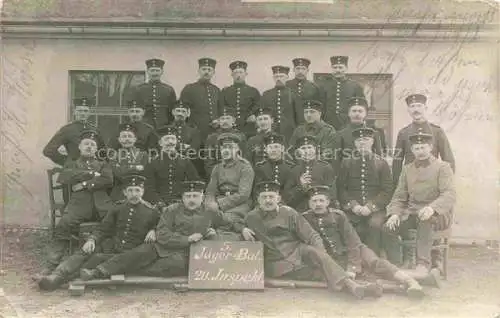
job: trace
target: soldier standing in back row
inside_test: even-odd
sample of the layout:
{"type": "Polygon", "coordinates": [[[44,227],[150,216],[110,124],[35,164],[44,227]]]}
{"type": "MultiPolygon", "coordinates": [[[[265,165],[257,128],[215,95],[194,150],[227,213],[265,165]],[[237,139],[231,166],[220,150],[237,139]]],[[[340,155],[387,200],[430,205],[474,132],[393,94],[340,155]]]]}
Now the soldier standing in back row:
{"type": "Polygon", "coordinates": [[[348,122],[348,102],[350,98],[355,97],[365,98],[362,86],[358,83],[346,77],[346,73],[348,64],[348,56],[333,56],[330,58],[332,70],[332,80],[327,82],[323,90],[325,94],[326,111],[324,114],[324,120],[338,131],[344,127],[348,122]]]}
{"type": "Polygon", "coordinates": [[[160,59],[150,59],[146,61],[147,71],[149,78],[149,82],[139,85],[136,90],[133,98],[137,103],[139,105],[143,105],[145,108],[144,121],[157,129],[166,125],[171,121],[170,112],[171,107],[176,103],[176,94],[172,86],[171,86],[160,81],[163,71],[164,61],[160,59]]]}
{"type": "Polygon", "coordinates": [[[412,119],[412,123],[400,130],[398,134],[394,153],[393,164],[393,175],[394,185],[397,185],[403,165],[410,163],[414,160],[414,156],[410,149],[411,145],[409,141],[409,136],[418,133],[427,133],[432,135],[434,140],[433,142],[432,155],[435,157],[440,158],[444,161],[449,163],[453,171],[455,170],[455,159],[447,137],[443,129],[439,126],[427,121],[426,116],[427,105],[426,107],[427,97],[421,94],[412,94],[405,99],[408,106],[408,111],[412,119]]]}
{"type": "Polygon", "coordinates": [[[248,85],[245,81],[247,74],[247,63],[243,61],[234,61],[229,66],[234,83],[230,86],[226,87],[221,91],[220,102],[220,108],[234,108],[236,117],[236,121],[235,124],[237,129],[245,134],[247,138],[255,134],[255,123],[256,119],[254,113],[259,106],[260,94],[256,88],[248,85]]]}
{"type": "Polygon", "coordinates": [[[311,81],[307,80],[307,76],[311,62],[309,59],[303,58],[296,58],[292,60],[294,67],[295,78],[286,82],[286,86],[292,89],[295,93],[302,101],[311,100],[315,100],[322,101],[323,97],[318,85],[311,81]]]}
{"type": "Polygon", "coordinates": [[[275,114],[274,119],[275,128],[273,130],[283,135],[287,143],[295,128],[304,121],[301,101],[291,89],[285,86],[286,80],[288,79],[289,67],[283,66],[273,66],[272,68],[274,80],[276,84],[275,87],[264,92],[261,101],[261,106],[264,108],[271,108],[275,114]]]}

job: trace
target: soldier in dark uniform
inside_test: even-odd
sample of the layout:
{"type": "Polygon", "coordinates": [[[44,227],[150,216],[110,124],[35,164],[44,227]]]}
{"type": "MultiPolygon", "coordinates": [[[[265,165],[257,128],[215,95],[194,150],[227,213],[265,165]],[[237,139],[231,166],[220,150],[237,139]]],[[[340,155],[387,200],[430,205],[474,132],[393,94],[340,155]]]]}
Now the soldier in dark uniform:
{"type": "Polygon", "coordinates": [[[392,177],[389,165],[383,158],[372,152],[372,147],[374,140],[374,130],[370,128],[359,128],[352,132],[356,150],[351,158],[343,159],[337,182],[339,201],[342,209],[347,215],[357,232],[363,243],[378,255],[380,255],[381,248],[382,230],[386,213],[385,209],[391,198],[393,190],[392,183],[392,177]]]}
{"type": "Polygon", "coordinates": [[[112,170],[109,164],[103,161],[97,160],[96,156],[98,140],[101,140],[97,132],[93,130],[86,130],[81,133],[79,148],[80,155],[78,159],[68,161],[64,167],[58,178],[58,182],[64,185],[71,186],[72,194],[66,207],[62,217],[54,229],[54,242],[49,246],[48,259],[49,264],[47,270],[50,272],[57,266],[68,247],[70,237],[73,232],[78,229],[79,225],[84,222],[98,221],[103,218],[112,204],[111,200],[107,192],[113,186],[113,177],[112,170]]]}
{"type": "Polygon", "coordinates": [[[332,203],[336,204],[337,191],[335,184],[336,173],[330,164],[324,161],[319,160],[316,150],[317,148],[317,142],[313,136],[305,136],[298,139],[296,145],[297,152],[301,155],[297,164],[293,167],[285,185],[283,196],[285,203],[300,212],[305,212],[308,208],[307,204],[308,196],[307,192],[312,185],[328,185],[331,189],[331,193],[332,203]]]}
{"type": "MultiPolygon", "coordinates": [[[[97,131],[97,128],[93,124],[88,121],[90,114],[89,102],[87,98],[81,98],[79,99],[74,99],[74,121],[60,128],[43,149],[43,154],[57,165],[63,166],[69,160],[75,160],[79,158],[80,154],[79,148],[81,133],[86,130],[92,129],[97,131]],[[59,149],[63,145],[65,149],[62,154],[59,149]]],[[[97,147],[100,149],[104,146],[103,140],[99,138],[97,147]]]]}
{"type": "Polygon", "coordinates": [[[167,206],[176,202],[181,199],[181,183],[186,180],[195,180],[199,179],[196,169],[191,161],[182,157],[178,150],[176,132],[172,126],[166,126],[158,130],[159,140],[161,151],[157,158],[152,160],[150,164],[146,167],[145,174],[147,179],[145,195],[145,199],[158,207],[160,210],[167,206]]]}
{"type": "Polygon", "coordinates": [[[126,185],[124,178],[129,175],[134,174],[143,175],[145,167],[148,163],[148,154],[135,146],[137,138],[134,126],[130,123],[120,124],[120,133],[118,139],[121,146],[118,150],[111,152],[109,157],[111,166],[113,170],[114,181],[114,185],[110,195],[111,199],[115,202],[123,200],[126,197],[124,192],[126,185]]]}
{"type": "MultiPolygon", "coordinates": [[[[433,231],[442,231],[451,225],[453,209],[456,199],[453,171],[450,164],[435,157],[432,153],[433,149],[434,135],[420,132],[409,137],[410,147],[415,159],[413,162],[404,166],[396,189],[390,203],[387,207],[387,213],[388,219],[386,225],[392,234],[399,235],[405,240],[409,239],[408,230],[417,228],[416,249],[416,273],[425,275],[431,268],[431,259],[432,235],[433,231]]],[[[404,248],[405,261],[411,257],[409,248],[404,248]]],[[[398,252],[390,252],[387,257],[395,257],[398,252]]],[[[395,244],[394,249],[399,248],[395,244]]]]}
{"type": "Polygon", "coordinates": [[[137,104],[145,107],[144,121],[157,129],[166,125],[171,121],[170,115],[170,111],[176,101],[176,94],[172,86],[161,82],[161,77],[163,74],[164,61],[160,59],[150,59],[146,61],[147,71],[149,78],[149,82],[139,85],[136,90],[133,98],[137,103],[137,104]]]}
{"type": "Polygon", "coordinates": [[[359,285],[329,256],[320,236],[303,217],[292,208],[285,205],[279,204],[281,198],[279,194],[279,184],[267,181],[257,184],[258,206],[249,213],[246,219],[246,227],[241,231],[245,240],[252,241],[256,239],[264,244],[264,265],[266,276],[285,279],[304,280],[325,280],[331,292],[345,290],[359,299],[376,294],[373,292],[379,289],[375,284],[359,285]]]}
{"type": "Polygon", "coordinates": [[[311,100],[315,100],[322,101],[323,95],[318,85],[311,81],[307,80],[307,76],[309,71],[309,67],[311,63],[310,59],[304,58],[296,58],[292,60],[294,67],[295,78],[286,82],[286,86],[292,89],[295,93],[302,101],[311,100]]]}
{"type": "Polygon", "coordinates": [[[99,268],[94,275],[93,271],[84,271],[87,277],[95,278],[109,276],[113,274],[121,274],[125,271],[148,265],[150,261],[143,258],[137,258],[131,253],[138,246],[145,242],[151,243],[156,239],[154,229],[158,221],[159,213],[148,203],[142,200],[144,177],[136,175],[129,175],[126,180],[126,199],[110,210],[97,229],[88,239],[82,248],[63,262],[50,274],[41,278],[38,284],[41,290],[53,290],[73,278],[80,268],[99,268]],[[128,257],[122,257],[127,253],[128,257]]]}
{"type": "Polygon", "coordinates": [[[275,125],[273,130],[283,135],[287,143],[296,127],[304,121],[303,115],[302,104],[300,100],[294,92],[290,88],[285,86],[288,76],[290,68],[285,66],[272,66],[273,78],[275,82],[275,87],[264,92],[261,99],[261,106],[264,108],[269,108],[274,111],[275,125]]]}
{"type": "Polygon", "coordinates": [[[255,167],[255,184],[265,181],[274,181],[280,184],[280,193],[283,193],[285,184],[290,176],[293,163],[285,157],[285,153],[284,136],[272,133],[265,137],[263,142],[266,154],[266,159],[257,163],[255,167]]]}
{"type": "Polygon", "coordinates": [[[171,205],[162,213],[156,229],[156,233],[157,239],[155,245],[146,245],[143,257],[147,259],[156,258],[154,262],[138,272],[140,274],[150,276],[180,276],[188,274],[189,257],[190,245],[203,239],[207,235],[211,222],[212,215],[206,211],[203,204],[204,192],[206,184],[200,181],[185,181],[183,184],[182,202],[176,203],[171,205]]]}
{"type": "Polygon", "coordinates": [[[323,108],[323,104],[319,101],[311,100],[304,100],[304,113],[305,123],[298,126],[290,139],[290,144],[294,145],[298,139],[304,136],[309,135],[315,136],[315,138],[318,144],[318,151],[321,159],[330,163],[334,162],[334,152],[336,148],[335,141],[336,143],[336,132],[334,127],[324,122],[321,118],[323,108]]]}
{"type": "MultiPolygon", "coordinates": [[[[157,136],[155,132],[155,128],[143,120],[145,112],[145,109],[143,105],[139,105],[134,99],[128,103],[129,108],[128,109],[129,123],[134,129],[136,135],[136,139],[135,146],[139,149],[143,151],[148,151],[151,149],[155,149],[158,147],[158,143],[157,136]]],[[[116,150],[121,147],[119,140],[118,141],[120,132],[119,130],[116,135],[117,136],[112,137],[109,143],[109,147],[116,150]]]]}
{"type": "MultiPolygon", "coordinates": [[[[358,235],[350,223],[348,217],[340,210],[329,208],[330,201],[328,187],[322,186],[312,187],[309,193],[310,197],[309,204],[310,210],[302,214],[315,231],[319,232],[328,253],[336,263],[346,269],[348,276],[354,279],[361,274],[374,274],[384,279],[394,281],[405,286],[409,296],[414,297],[423,297],[423,292],[422,288],[417,281],[391,263],[378,257],[369,247],[362,243],[358,235]]],[[[382,289],[378,289],[378,296],[382,295],[382,289]]]]}
{"type": "Polygon", "coordinates": [[[215,132],[209,135],[205,142],[205,148],[207,152],[207,157],[204,161],[205,167],[205,175],[210,176],[213,168],[220,160],[220,151],[219,147],[218,138],[221,134],[226,133],[230,133],[238,135],[239,139],[240,139],[239,146],[240,151],[246,149],[246,137],[244,133],[234,128],[236,116],[234,108],[224,108],[220,116],[218,121],[219,127],[215,132]]]}
{"type": "Polygon", "coordinates": [[[243,61],[233,61],[229,66],[234,83],[230,86],[226,87],[221,91],[220,100],[220,108],[234,108],[236,117],[235,128],[243,132],[246,136],[248,138],[255,134],[255,112],[259,106],[260,98],[260,93],[256,88],[248,85],[245,81],[247,74],[247,63],[243,61]]]}
{"type": "Polygon", "coordinates": [[[432,153],[434,157],[439,158],[450,164],[451,168],[455,171],[455,159],[447,137],[443,129],[438,125],[428,122],[426,118],[427,103],[427,96],[420,94],[412,94],[405,99],[408,106],[408,111],[413,120],[411,124],[405,127],[399,131],[397,138],[392,165],[394,184],[397,185],[403,165],[410,163],[415,159],[410,149],[411,145],[409,141],[409,136],[421,132],[431,134],[434,138],[432,153]]]}
{"type": "Polygon", "coordinates": [[[198,81],[186,85],[181,92],[180,99],[184,102],[189,104],[191,108],[191,115],[189,118],[189,122],[197,127],[200,131],[201,136],[207,136],[218,127],[219,107],[219,101],[220,89],[215,85],[210,82],[215,73],[216,61],[210,58],[202,58],[198,60],[199,66],[199,70],[198,72],[200,77],[198,81]]]}
{"type": "Polygon", "coordinates": [[[245,158],[255,167],[256,163],[264,160],[266,156],[264,149],[264,138],[274,132],[272,130],[274,121],[272,109],[268,108],[259,108],[255,113],[256,118],[257,134],[249,138],[249,139],[246,145],[246,149],[244,152],[245,158]]]}
{"type": "MultiPolygon", "coordinates": [[[[335,155],[335,165],[339,170],[342,160],[345,158],[350,158],[355,149],[353,136],[352,132],[357,129],[367,126],[365,124],[365,119],[367,115],[368,107],[368,102],[363,98],[351,98],[348,103],[349,111],[348,109],[349,123],[344,128],[337,132],[335,144],[336,144],[335,155]]],[[[382,152],[379,134],[377,132],[373,135],[374,140],[372,148],[373,152],[378,155],[382,155],[382,152]]]]}
{"type": "Polygon", "coordinates": [[[332,69],[332,76],[331,81],[328,81],[323,89],[325,96],[326,111],[324,114],[324,120],[338,131],[344,127],[348,122],[348,101],[353,97],[365,98],[362,86],[358,83],[346,77],[346,73],[348,64],[348,56],[333,56],[330,58],[332,69]]]}
{"type": "Polygon", "coordinates": [[[174,118],[172,125],[175,129],[178,142],[181,153],[184,154],[189,155],[189,158],[194,158],[197,154],[200,148],[201,142],[201,137],[198,128],[185,122],[190,117],[191,113],[190,106],[186,103],[180,100],[179,100],[174,107],[172,111],[172,114],[174,118]]]}
{"type": "Polygon", "coordinates": [[[221,162],[216,165],[212,171],[209,183],[207,187],[206,198],[205,202],[207,210],[215,215],[213,225],[214,232],[211,238],[219,240],[240,240],[240,235],[244,224],[244,220],[248,212],[251,208],[251,195],[254,178],[254,171],[250,163],[239,155],[239,148],[240,138],[237,134],[229,133],[225,133],[218,136],[218,141],[221,151],[221,162]]]}

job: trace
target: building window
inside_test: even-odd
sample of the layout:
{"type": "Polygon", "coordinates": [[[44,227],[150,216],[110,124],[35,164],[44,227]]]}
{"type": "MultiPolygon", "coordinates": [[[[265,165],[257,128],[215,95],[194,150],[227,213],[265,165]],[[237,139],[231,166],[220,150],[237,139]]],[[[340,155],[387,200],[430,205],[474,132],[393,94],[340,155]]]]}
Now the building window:
{"type": "MultiPolygon", "coordinates": [[[[392,88],[393,78],[392,74],[348,74],[348,77],[361,84],[364,88],[365,96],[370,107],[367,118],[367,124],[378,130],[381,134],[385,135],[382,142],[382,145],[387,154],[391,154],[393,134],[392,124],[393,118],[393,93],[392,88]]],[[[319,84],[328,86],[328,81],[331,80],[331,75],[327,73],[314,73],[314,81],[319,84]]]]}
{"type": "Polygon", "coordinates": [[[108,141],[116,131],[118,126],[127,114],[127,107],[126,102],[135,87],[145,82],[145,73],[142,71],[75,71],[69,71],[70,79],[70,89],[71,93],[70,100],[70,121],[73,116],[73,111],[72,102],[74,98],[88,97],[95,107],[91,107],[91,114],[90,121],[96,125],[102,134],[105,141],[108,141]]]}

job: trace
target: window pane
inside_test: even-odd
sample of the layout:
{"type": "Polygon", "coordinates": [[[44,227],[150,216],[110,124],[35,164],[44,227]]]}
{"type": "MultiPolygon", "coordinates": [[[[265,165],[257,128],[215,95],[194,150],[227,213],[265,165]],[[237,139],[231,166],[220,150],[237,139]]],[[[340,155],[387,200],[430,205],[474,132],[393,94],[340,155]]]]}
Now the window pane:
{"type": "Polygon", "coordinates": [[[121,121],[121,116],[111,115],[99,115],[98,117],[98,121],[97,126],[102,135],[103,139],[107,144],[109,140],[110,140],[114,133],[116,133],[118,127],[121,121]]]}

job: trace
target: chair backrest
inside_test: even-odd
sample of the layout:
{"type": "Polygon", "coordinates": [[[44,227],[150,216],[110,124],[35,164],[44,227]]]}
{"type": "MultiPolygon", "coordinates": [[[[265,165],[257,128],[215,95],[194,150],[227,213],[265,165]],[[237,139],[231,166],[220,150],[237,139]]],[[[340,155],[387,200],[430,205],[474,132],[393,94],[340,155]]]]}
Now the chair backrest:
{"type": "MultiPolygon", "coordinates": [[[[55,167],[47,170],[48,181],[49,185],[49,198],[51,206],[53,206],[57,203],[55,199],[55,191],[61,191],[61,195],[62,193],[64,188],[69,186],[67,186],[57,182],[58,177],[60,172],[62,171],[62,167],[55,167]]],[[[70,195],[71,191],[69,191],[70,195]]]]}

